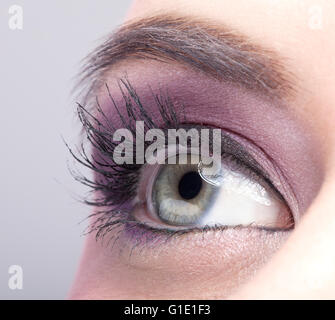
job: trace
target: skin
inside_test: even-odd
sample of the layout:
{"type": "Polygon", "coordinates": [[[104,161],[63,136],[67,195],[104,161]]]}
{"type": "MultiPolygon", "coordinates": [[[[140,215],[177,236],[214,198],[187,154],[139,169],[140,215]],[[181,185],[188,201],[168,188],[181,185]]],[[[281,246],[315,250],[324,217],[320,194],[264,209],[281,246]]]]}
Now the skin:
{"type": "MultiPolygon", "coordinates": [[[[274,50],[284,57],[287,69],[296,75],[298,91],[290,107],[297,118],[307,126],[309,134],[316,143],[314,148],[319,157],[319,163],[313,168],[324,172],[319,191],[293,231],[289,233],[280,233],[269,242],[267,234],[253,231],[230,231],[218,237],[215,232],[207,233],[204,242],[199,234],[172,241],[168,246],[162,246],[155,250],[145,249],[129,258],[130,247],[113,251],[96,242],[93,235],[88,236],[76,278],[69,296],[73,299],[164,299],[201,298],[218,299],[222,298],[251,299],[333,299],[335,290],[335,221],[333,217],[335,205],[335,106],[335,65],[334,61],[335,49],[335,2],[324,0],[313,1],[291,0],[239,0],[231,1],[165,0],[159,1],[139,0],[134,2],[125,19],[137,19],[163,12],[174,12],[212,20],[234,28],[263,46],[274,50]],[[311,7],[319,5],[323,12],[321,29],[314,29],[311,7]]],[[[125,62],[114,70],[115,76],[127,69],[130,78],[136,79],[136,67],[125,62]]]]}

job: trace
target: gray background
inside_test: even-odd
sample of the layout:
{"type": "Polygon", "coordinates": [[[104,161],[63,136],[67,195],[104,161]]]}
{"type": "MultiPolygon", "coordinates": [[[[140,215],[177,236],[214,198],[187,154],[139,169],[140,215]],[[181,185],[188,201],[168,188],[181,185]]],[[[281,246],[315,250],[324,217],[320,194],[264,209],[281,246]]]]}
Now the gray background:
{"type": "Polygon", "coordinates": [[[0,88],[0,135],[1,139],[0,182],[0,299],[65,299],[74,276],[84,238],[80,235],[86,225],[78,223],[88,215],[89,209],[76,200],[76,196],[84,190],[78,183],[74,182],[67,169],[66,160],[70,158],[61,138],[62,134],[71,144],[78,139],[79,127],[74,116],[74,102],[70,94],[74,76],[78,70],[80,60],[94,47],[98,44],[98,40],[120,23],[131,1],[99,0],[56,1],[30,0],[12,1],[0,0],[0,55],[1,59],[0,88]],[[8,26],[9,15],[7,10],[13,4],[21,5],[23,9],[23,30],[10,30],[8,26]],[[8,286],[9,275],[8,271],[9,265],[20,265],[23,269],[23,290],[10,290],[8,286]]]}

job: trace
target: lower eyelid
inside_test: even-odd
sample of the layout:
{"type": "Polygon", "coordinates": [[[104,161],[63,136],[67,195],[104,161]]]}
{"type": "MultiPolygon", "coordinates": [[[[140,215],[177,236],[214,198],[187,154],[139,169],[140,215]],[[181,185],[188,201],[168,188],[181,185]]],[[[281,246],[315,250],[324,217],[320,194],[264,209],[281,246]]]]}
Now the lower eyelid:
{"type": "Polygon", "coordinates": [[[113,237],[111,241],[114,252],[120,254],[125,263],[130,263],[138,267],[152,268],[154,263],[161,266],[162,260],[162,252],[169,256],[170,263],[180,258],[184,259],[183,264],[188,264],[187,256],[199,256],[203,255],[202,250],[214,252],[219,256],[224,255],[227,259],[235,256],[240,260],[243,255],[240,255],[242,250],[245,254],[256,257],[260,254],[259,250],[269,250],[275,252],[282,244],[290,234],[292,230],[271,230],[259,228],[238,226],[234,227],[219,227],[210,229],[182,230],[179,232],[172,232],[169,230],[160,230],[151,229],[147,226],[143,224],[137,224],[137,226],[131,225],[126,227],[119,233],[117,238],[113,237]]]}
{"type": "Polygon", "coordinates": [[[143,288],[150,288],[150,296],[157,298],[169,298],[169,294],[177,298],[183,298],[175,291],[178,286],[182,293],[188,294],[187,298],[191,298],[191,292],[196,292],[195,299],[203,298],[207,288],[211,288],[212,295],[217,290],[221,299],[231,293],[224,291],[222,285],[226,280],[235,288],[252,278],[257,270],[261,268],[283,244],[289,235],[291,231],[271,231],[248,228],[231,228],[223,230],[193,232],[170,237],[151,234],[140,229],[130,229],[119,234],[118,239],[114,238],[108,246],[102,248],[100,244],[96,244],[93,238],[90,242],[91,251],[94,259],[90,263],[95,276],[109,274],[111,281],[106,283],[105,289],[110,291],[115,282],[124,286],[129,285],[139,291],[143,288]]]}

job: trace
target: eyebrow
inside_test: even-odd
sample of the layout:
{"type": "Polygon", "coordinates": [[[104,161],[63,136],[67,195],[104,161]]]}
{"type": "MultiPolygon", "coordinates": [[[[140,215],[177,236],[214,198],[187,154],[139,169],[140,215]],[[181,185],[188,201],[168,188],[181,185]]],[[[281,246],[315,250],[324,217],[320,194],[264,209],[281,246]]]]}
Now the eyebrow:
{"type": "Polygon", "coordinates": [[[86,57],[76,88],[81,88],[81,93],[85,103],[90,96],[95,94],[101,86],[105,84],[105,76],[112,66],[123,60],[130,59],[151,59],[163,62],[177,62],[202,72],[221,81],[227,81],[264,94],[272,98],[281,98],[291,96],[295,91],[295,76],[284,66],[283,59],[276,52],[255,43],[245,35],[239,33],[231,28],[210,21],[188,17],[177,17],[169,15],[159,15],[127,23],[108,36],[105,41],[86,57]]]}

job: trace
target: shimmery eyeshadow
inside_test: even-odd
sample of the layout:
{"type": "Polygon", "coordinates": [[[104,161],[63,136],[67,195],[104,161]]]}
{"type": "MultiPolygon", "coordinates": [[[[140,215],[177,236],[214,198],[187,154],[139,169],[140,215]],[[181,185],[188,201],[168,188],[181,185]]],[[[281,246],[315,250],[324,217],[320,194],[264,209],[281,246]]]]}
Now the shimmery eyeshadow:
{"type": "MultiPolygon", "coordinates": [[[[276,164],[295,195],[298,203],[300,213],[304,212],[318,192],[323,175],[322,167],[316,151],[316,146],[303,123],[296,118],[288,105],[282,104],[278,101],[269,99],[265,96],[237,86],[209,78],[201,73],[189,70],[183,67],[150,61],[129,62],[112,70],[109,75],[108,84],[113,95],[122,106],[122,101],[117,83],[117,79],[126,75],[136,89],[143,103],[153,116],[159,119],[153,97],[153,93],[168,92],[179,112],[185,114],[187,123],[204,124],[214,126],[234,133],[243,137],[251,142],[264,151],[268,158],[276,164]]],[[[99,94],[101,104],[113,123],[118,123],[117,116],[103,88],[99,94]]]]}

